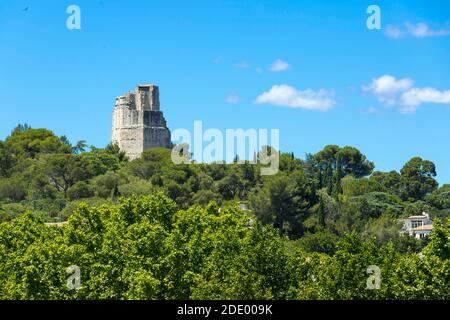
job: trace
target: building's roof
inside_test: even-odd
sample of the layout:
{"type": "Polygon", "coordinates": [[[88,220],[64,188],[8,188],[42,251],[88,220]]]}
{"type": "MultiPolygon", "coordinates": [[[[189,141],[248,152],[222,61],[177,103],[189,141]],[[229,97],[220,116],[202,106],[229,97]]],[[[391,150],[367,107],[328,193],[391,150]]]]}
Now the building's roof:
{"type": "Polygon", "coordinates": [[[418,219],[429,219],[429,217],[424,215],[419,215],[415,216],[410,216],[407,218],[405,219],[411,219],[409,220],[418,219]]]}
{"type": "Polygon", "coordinates": [[[423,225],[418,227],[417,227],[412,230],[416,231],[429,231],[433,229],[433,225],[423,225]]]}

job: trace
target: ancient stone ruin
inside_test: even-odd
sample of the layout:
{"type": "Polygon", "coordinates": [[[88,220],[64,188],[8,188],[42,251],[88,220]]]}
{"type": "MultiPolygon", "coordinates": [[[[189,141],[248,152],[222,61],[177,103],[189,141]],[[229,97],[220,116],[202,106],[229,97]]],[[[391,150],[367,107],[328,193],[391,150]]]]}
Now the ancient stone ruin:
{"type": "Polygon", "coordinates": [[[138,158],[144,150],[160,147],[171,148],[171,136],[162,112],[160,111],[159,92],[159,88],[154,85],[137,85],[135,92],[129,92],[122,96],[117,97],[113,111],[112,134],[112,142],[118,144],[121,150],[125,151],[130,160],[138,158]]]}

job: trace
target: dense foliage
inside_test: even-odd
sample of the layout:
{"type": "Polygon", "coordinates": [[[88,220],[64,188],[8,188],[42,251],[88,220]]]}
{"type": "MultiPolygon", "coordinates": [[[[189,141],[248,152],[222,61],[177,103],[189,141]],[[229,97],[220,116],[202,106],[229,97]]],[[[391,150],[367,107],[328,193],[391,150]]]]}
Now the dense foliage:
{"type": "Polygon", "coordinates": [[[272,176],[260,176],[260,164],[173,164],[168,149],[147,150],[139,159],[130,162],[114,144],[100,150],[81,141],[73,145],[64,137],[57,137],[51,131],[20,125],[0,145],[0,299],[67,299],[76,298],[99,299],[312,299],[449,299],[450,269],[450,185],[437,186],[435,164],[415,156],[398,172],[373,172],[375,165],[356,148],[331,145],[301,161],[290,153],[280,153],[280,172],[272,176]],[[419,240],[400,233],[401,217],[429,212],[434,220],[434,230],[428,238],[419,240]],[[81,288],[72,290],[68,287],[66,269],[70,266],[79,266],[81,273],[81,288]],[[370,266],[378,268],[381,276],[380,289],[367,290],[370,266]]]}

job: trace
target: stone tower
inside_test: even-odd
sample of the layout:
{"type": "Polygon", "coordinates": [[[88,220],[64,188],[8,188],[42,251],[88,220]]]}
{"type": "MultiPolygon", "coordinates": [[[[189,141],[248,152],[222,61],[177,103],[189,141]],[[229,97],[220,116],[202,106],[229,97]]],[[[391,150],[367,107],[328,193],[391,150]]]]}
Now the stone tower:
{"type": "Polygon", "coordinates": [[[121,150],[125,151],[130,160],[138,158],[144,150],[160,147],[171,148],[171,142],[170,132],[166,125],[165,118],[160,110],[159,93],[159,88],[154,85],[137,85],[135,92],[129,92],[122,96],[117,97],[113,111],[112,132],[112,142],[118,144],[121,150]]]}

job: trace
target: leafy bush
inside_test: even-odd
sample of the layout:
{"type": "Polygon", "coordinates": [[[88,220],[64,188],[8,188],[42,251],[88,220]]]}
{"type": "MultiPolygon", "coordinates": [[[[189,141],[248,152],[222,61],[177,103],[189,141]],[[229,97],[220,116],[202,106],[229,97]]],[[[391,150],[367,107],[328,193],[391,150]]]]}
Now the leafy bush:
{"type": "Polygon", "coordinates": [[[25,184],[17,177],[12,177],[14,178],[9,178],[1,180],[0,181],[0,199],[8,199],[14,202],[18,202],[26,198],[27,192],[25,184]]]}
{"type": "Polygon", "coordinates": [[[85,181],[79,181],[69,188],[67,194],[69,199],[71,200],[75,200],[85,198],[89,198],[95,195],[94,189],[90,184],[85,181]]]}

